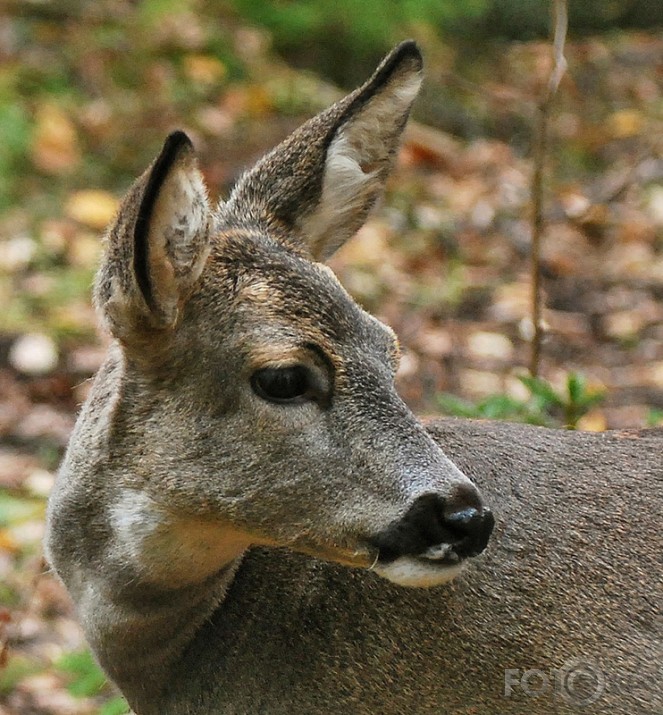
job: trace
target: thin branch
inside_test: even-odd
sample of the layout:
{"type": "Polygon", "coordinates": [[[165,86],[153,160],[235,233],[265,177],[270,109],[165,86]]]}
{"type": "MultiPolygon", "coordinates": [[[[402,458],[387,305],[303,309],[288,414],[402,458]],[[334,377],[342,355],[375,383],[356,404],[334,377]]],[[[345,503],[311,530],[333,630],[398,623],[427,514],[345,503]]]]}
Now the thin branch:
{"type": "Polygon", "coordinates": [[[532,314],[533,330],[530,365],[530,373],[535,378],[539,372],[542,337],[541,261],[541,240],[544,228],[543,207],[543,182],[548,144],[548,133],[550,106],[567,66],[564,52],[568,23],[567,0],[553,0],[554,16],[553,55],[553,64],[547,85],[538,107],[538,117],[533,150],[534,169],[532,179],[532,239],[531,262],[532,286],[532,314]]]}
{"type": "Polygon", "coordinates": [[[557,90],[561,81],[563,75],[567,68],[567,63],[564,52],[568,23],[567,3],[566,0],[554,0],[555,23],[553,43],[554,57],[554,65],[549,79],[548,88],[548,100],[550,100],[557,90]]]}

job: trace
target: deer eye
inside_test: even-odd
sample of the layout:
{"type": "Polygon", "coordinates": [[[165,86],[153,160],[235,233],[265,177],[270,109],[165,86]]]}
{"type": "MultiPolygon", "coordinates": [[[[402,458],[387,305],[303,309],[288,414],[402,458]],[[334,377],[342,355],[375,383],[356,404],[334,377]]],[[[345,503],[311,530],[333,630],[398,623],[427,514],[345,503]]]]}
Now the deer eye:
{"type": "Polygon", "coordinates": [[[312,387],[309,372],[302,364],[279,368],[264,368],[256,371],[251,378],[251,386],[255,393],[264,400],[276,403],[300,402],[311,396],[312,387]]]}

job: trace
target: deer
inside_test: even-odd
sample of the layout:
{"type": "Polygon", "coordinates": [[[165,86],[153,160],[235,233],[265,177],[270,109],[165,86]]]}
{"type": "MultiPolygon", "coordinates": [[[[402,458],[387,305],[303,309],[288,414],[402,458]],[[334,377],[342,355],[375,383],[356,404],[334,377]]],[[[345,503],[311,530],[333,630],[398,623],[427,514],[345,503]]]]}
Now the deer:
{"type": "Polygon", "coordinates": [[[324,262],[359,229],[382,193],[423,76],[422,55],[413,40],[394,47],[364,85],[308,121],[240,177],[226,201],[212,207],[192,144],[185,132],[173,131],[149,169],[131,186],[109,230],[94,290],[95,306],[112,340],[77,421],[48,503],[45,554],[68,591],[95,658],[138,715],[427,715],[598,713],[608,715],[662,712],[661,513],[663,474],[661,430],[580,433],[525,425],[446,418],[419,421],[394,389],[400,349],[394,332],[358,306],[324,262]]]}

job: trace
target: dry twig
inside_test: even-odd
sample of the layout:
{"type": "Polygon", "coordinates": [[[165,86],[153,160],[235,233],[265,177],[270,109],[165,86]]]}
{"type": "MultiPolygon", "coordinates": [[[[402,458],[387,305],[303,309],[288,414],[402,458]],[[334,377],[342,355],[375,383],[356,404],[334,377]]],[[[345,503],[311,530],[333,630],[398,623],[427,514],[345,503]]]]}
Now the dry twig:
{"type": "Polygon", "coordinates": [[[543,180],[547,147],[550,106],[567,66],[564,51],[568,22],[566,0],[553,0],[554,18],[553,51],[553,64],[548,83],[538,107],[538,118],[534,143],[534,169],[532,181],[532,241],[531,262],[532,284],[532,314],[533,330],[530,367],[531,376],[537,377],[539,371],[542,336],[542,327],[541,272],[540,268],[541,256],[541,239],[544,225],[543,210],[543,180]]]}

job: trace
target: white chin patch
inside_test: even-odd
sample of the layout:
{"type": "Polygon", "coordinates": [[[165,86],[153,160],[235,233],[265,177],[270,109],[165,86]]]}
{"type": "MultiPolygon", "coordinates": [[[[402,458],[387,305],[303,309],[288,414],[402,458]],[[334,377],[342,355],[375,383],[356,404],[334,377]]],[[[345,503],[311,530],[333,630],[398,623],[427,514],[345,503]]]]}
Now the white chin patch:
{"type": "Polygon", "coordinates": [[[408,557],[400,557],[387,564],[376,564],[372,570],[380,576],[399,585],[408,587],[427,588],[447,583],[460,574],[464,567],[464,563],[447,566],[442,566],[433,562],[428,564],[421,560],[408,557]]]}

